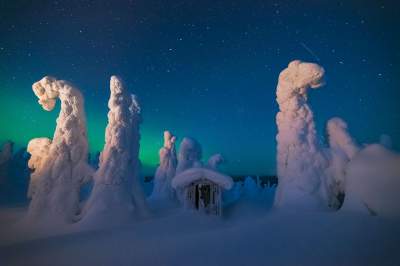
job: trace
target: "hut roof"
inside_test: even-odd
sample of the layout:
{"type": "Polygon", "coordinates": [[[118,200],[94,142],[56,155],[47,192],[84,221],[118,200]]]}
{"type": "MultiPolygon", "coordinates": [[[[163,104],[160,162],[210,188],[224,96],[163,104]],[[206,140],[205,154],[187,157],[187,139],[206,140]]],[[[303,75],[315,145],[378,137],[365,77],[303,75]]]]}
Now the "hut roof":
{"type": "Polygon", "coordinates": [[[196,167],[194,168],[190,168],[180,173],[173,178],[172,183],[172,188],[179,188],[187,186],[193,182],[202,179],[206,179],[215,183],[219,185],[225,189],[231,189],[233,185],[233,181],[231,177],[215,171],[211,169],[200,167],[196,167]]]}

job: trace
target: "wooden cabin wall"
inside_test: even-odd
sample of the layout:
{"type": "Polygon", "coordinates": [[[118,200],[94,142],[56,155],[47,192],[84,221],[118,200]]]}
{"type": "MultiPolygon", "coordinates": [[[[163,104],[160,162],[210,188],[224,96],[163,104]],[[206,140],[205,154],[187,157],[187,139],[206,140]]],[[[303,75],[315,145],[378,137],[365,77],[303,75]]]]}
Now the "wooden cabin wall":
{"type": "Polygon", "coordinates": [[[196,188],[197,186],[208,185],[210,186],[210,200],[209,205],[205,208],[199,208],[201,209],[207,213],[210,214],[218,215],[222,215],[222,197],[221,192],[222,190],[220,186],[210,181],[206,180],[199,180],[197,181],[192,183],[186,188],[185,189],[185,207],[189,208],[196,209],[196,188]]]}

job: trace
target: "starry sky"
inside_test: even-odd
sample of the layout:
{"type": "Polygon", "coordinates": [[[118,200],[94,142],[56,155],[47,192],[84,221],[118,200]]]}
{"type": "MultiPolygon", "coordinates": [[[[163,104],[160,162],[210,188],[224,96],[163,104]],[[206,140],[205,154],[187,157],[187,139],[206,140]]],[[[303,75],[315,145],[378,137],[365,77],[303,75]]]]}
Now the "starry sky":
{"type": "Polygon", "coordinates": [[[227,163],[224,170],[232,174],[275,174],[276,133],[275,116],[278,110],[275,100],[275,90],[279,73],[291,60],[298,59],[319,63],[326,69],[327,85],[323,88],[310,93],[309,102],[313,109],[319,134],[323,142],[325,122],[331,117],[340,116],[348,122],[351,133],[360,143],[377,142],[382,132],[392,137],[395,149],[400,149],[400,63],[399,5],[394,1],[367,0],[363,1],[217,1],[154,1],[150,0],[128,1],[39,1],[1,0],[0,5],[0,140],[12,139],[18,147],[24,147],[30,139],[43,136],[52,137],[59,108],[49,113],[41,109],[31,89],[31,84],[47,75],[70,81],[81,90],[85,98],[90,150],[94,152],[102,150],[107,119],[110,75],[116,74],[122,77],[131,92],[136,94],[140,100],[143,112],[142,134],[140,155],[146,174],[151,174],[158,162],[158,151],[162,143],[162,132],[169,128],[180,140],[185,136],[192,136],[202,144],[206,160],[211,154],[219,152],[226,156],[227,163]]]}

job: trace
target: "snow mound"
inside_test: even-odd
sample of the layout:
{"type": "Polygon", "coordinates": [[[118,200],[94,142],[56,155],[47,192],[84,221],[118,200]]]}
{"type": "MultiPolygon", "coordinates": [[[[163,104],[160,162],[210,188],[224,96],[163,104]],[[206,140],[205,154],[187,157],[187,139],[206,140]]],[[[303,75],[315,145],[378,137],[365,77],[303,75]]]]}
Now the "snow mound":
{"type": "Polygon", "coordinates": [[[217,172],[210,169],[197,167],[195,168],[191,168],[175,176],[172,182],[172,187],[176,189],[178,188],[182,188],[197,180],[206,179],[215,183],[228,190],[232,188],[233,184],[232,178],[226,175],[217,172]]]}
{"type": "Polygon", "coordinates": [[[379,144],[372,144],[361,150],[352,160],[348,165],[346,172],[346,183],[345,198],[342,210],[346,210],[366,212],[369,211],[371,215],[388,216],[393,216],[400,217],[400,154],[391,151],[379,144]]]}

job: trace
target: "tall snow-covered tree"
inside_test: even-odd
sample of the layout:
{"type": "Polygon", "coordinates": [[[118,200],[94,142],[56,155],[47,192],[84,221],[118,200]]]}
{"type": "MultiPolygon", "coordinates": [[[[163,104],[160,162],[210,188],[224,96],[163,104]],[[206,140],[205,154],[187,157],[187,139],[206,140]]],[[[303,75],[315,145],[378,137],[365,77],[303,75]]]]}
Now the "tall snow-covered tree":
{"type": "Polygon", "coordinates": [[[198,167],[202,166],[201,160],[202,156],[202,151],[201,146],[195,139],[187,137],[185,137],[181,142],[179,150],[178,159],[176,174],[180,173],[187,169],[194,167],[198,167]]]}
{"type": "Polygon", "coordinates": [[[314,89],[319,88],[323,85],[324,69],[316,64],[294,60],[280,74],[277,89],[277,101],[279,105],[279,110],[276,119],[278,129],[277,140],[277,167],[279,182],[274,203],[276,207],[288,206],[305,209],[316,209],[325,208],[327,199],[324,176],[324,172],[328,164],[327,160],[322,152],[322,148],[317,138],[312,110],[307,103],[307,94],[310,88],[314,89]]]}
{"type": "Polygon", "coordinates": [[[44,138],[35,139],[31,140],[28,146],[28,152],[33,156],[29,162],[29,167],[34,170],[29,191],[29,195],[32,199],[29,206],[28,217],[35,219],[46,219],[57,220],[62,223],[68,223],[76,220],[76,216],[79,212],[79,191],[82,184],[91,178],[92,170],[87,163],[88,146],[85,114],[83,97],[79,90],[64,80],[58,80],[52,77],[47,76],[32,85],[35,94],[39,99],[39,104],[47,111],[51,111],[54,107],[58,97],[61,102],[61,110],[57,119],[57,124],[54,135],[52,140],[44,138]]]}
{"type": "Polygon", "coordinates": [[[110,89],[111,93],[108,103],[109,110],[108,115],[108,123],[105,134],[105,145],[103,150],[100,155],[99,164],[99,168],[94,175],[94,186],[89,199],[85,207],[84,215],[83,219],[87,220],[94,219],[94,220],[101,219],[105,222],[116,222],[132,218],[135,210],[139,211],[143,211],[145,207],[145,201],[143,193],[138,180],[140,164],[139,157],[139,125],[141,121],[139,105],[135,96],[130,94],[126,89],[121,80],[117,76],[112,76],[110,82],[110,89]]]}
{"type": "Polygon", "coordinates": [[[171,183],[172,179],[175,175],[177,164],[177,157],[176,153],[175,146],[176,137],[172,135],[169,131],[164,131],[164,144],[159,153],[160,160],[160,164],[156,171],[154,178],[154,186],[151,198],[156,199],[175,199],[175,190],[172,188],[171,183]]]}

